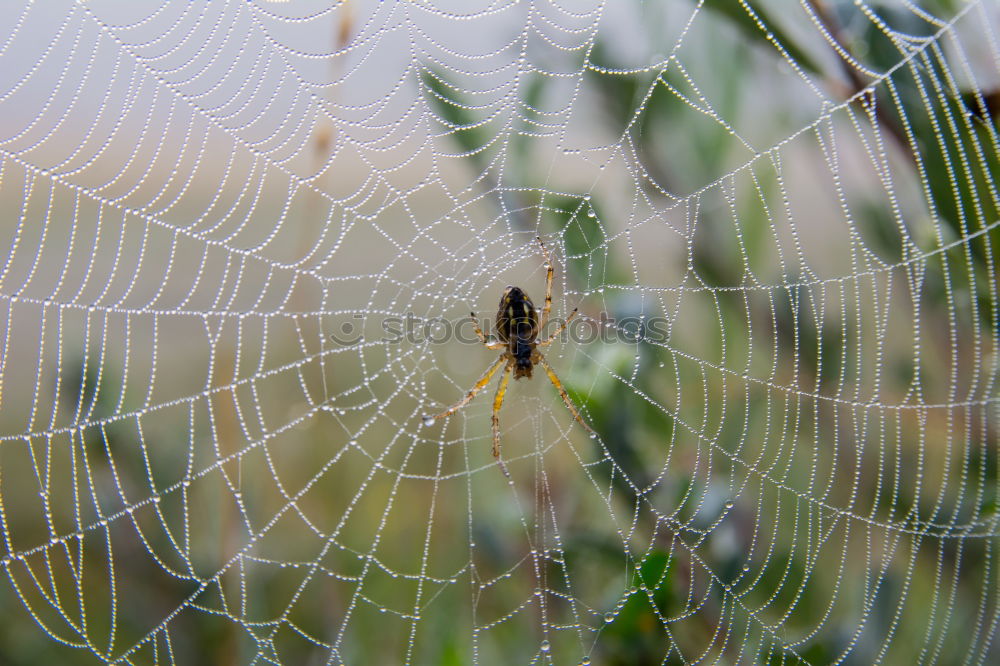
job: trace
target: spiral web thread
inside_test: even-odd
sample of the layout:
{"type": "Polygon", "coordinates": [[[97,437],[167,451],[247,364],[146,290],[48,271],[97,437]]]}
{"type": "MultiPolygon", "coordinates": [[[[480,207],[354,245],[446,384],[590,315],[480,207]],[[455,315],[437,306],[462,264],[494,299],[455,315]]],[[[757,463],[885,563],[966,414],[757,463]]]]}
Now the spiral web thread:
{"type": "Polygon", "coordinates": [[[1000,196],[994,169],[1000,155],[989,91],[1000,90],[999,13],[992,2],[917,4],[706,2],[345,2],[22,3],[0,17],[0,192],[4,254],[0,270],[0,511],[6,608],[62,657],[115,663],[629,663],[889,661],[984,663],[997,658],[998,299],[994,255],[1000,196]],[[464,410],[430,426],[423,419],[457,400],[495,356],[474,344],[386,338],[385,322],[491,313],[504,284],[520,284],[540,302],[545,268],[536,235],[551,248],[556,268],[554,317],[580,307],[581,321],[618,338],[558,342],[546,353],[599,436],[590,440],[543,378],[513,384],[500,419],[507,479],[489,455],[492,386],[464,410]],[[879,69],[844,38],[868,29],[893,56],[879,69]],[[655,321],[665,334],[637,340],[626,335],[655,321]]]}

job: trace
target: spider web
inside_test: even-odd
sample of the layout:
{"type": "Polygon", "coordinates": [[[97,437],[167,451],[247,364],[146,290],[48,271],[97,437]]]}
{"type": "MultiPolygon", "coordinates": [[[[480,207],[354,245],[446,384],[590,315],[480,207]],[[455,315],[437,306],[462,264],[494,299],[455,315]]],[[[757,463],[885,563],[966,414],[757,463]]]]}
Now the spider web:
{"type": "Polygon", "coordinates": [[[4,628],[0,648],[9,660],[129,663],[398,663],[989,662],[997,659],[998,300],[994,253],[1000,209],[996,112],[1000,78],[997,6],[990,2],[517,2],[257,2],[16,3],[0,16],[0,194],[4,255],[0,270],[0,471],[4,628]],[[470,312],[492,313],[504,285],[517,284],[541,301],[545,270],[536,235],[555,255],[555,318],[580,308],[578,335],[551,346],[546,354],[598,436],[591,440],[542,377],[513,383],[499,417],[508,479],[490,456],[492,387],[452,417],[426,426],[423,418],[457,401],[496,354],[442,335],[470,312]]]}

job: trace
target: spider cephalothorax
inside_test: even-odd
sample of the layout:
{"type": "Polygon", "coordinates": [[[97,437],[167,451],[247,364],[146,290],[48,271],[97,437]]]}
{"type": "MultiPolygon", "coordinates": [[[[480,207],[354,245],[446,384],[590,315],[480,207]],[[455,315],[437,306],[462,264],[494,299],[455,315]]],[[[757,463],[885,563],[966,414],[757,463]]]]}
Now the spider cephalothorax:
{"type": "Polygon", "coordinates": [[[440,414],[424,418],[427,423],[453,414],[471,401],[502,366],[504,371],[495,395],[492,416],[493,454],[499,461],[500,451],[499,419],[498,415],[511,374],[517,379],[524,377],[531,378],[534,365],[541,364],[551,382],[576,420],[594,437],[594,432],[583,420],[555,373],[537,348],[547,346],[562,332],[577,313],[575,308],[553,333],[543,340],[538,337],[547,324],[552,302],[553,264],[541,239],[536,238],[546,256],[546,286],[545,299],[540,318],[528,294],[517,286],[507,286],[501,298],[495,322],[497,341],[488,340],[476,321],[475,313],[471,314],[477,335],[483,344],[490,349],[502,349],[500,356],[486,371],[463,399],[440,414]]]}

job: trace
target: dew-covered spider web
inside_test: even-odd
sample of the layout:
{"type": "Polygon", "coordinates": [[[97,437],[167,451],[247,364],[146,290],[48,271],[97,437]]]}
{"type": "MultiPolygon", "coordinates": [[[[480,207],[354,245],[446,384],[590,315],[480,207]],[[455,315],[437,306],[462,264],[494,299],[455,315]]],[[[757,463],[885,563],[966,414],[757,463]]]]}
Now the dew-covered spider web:
{"type": "Polygon", "coordinates": [[[1000,5],[993,1],[685,0],[83,1],[9,2],[0,13],[0,358],[0,660],[5,663],[314,664],[998,663],[998,492],[1000,320],[995,252],[1000,241],[1000,5]],[[581,315],[544,353],[596,438],[577,422],[538,366],[532,380],[512,381],[498,418],[507,477],[491,456],[495,378],[472,403],[447,418],[424,422],[460,399],[497,357],[467,327],[470,310],[488,327],[505,285],[521,285],[541,308],[547,259],[535,237],[552,252],[554,322],[581,315]]]}

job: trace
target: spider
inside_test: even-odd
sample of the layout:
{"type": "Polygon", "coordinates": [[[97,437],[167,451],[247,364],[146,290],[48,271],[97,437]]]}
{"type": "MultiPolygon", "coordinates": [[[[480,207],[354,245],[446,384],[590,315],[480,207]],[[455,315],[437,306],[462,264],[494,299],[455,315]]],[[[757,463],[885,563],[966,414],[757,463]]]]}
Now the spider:
{"type": "Polygon", "coordinates": [[[489,340],[478,325],[475,313],[470,312],[477,337],[489,349],[502,349],[499,358],[488,368],[463,399],[437,415],[424,417],[424,423],[429,426],[433,421],[451,415],[470,403],[502,366],[503,372],[494,398],[492,416],[493,454],[506,474],[500,455],[499,413],[511,375],[516,379],[523,377],[531,379],[533,367],[540,364],[574,418],[595,438],[597,434],[582,418],[553,369],[537,348],[549,345],[568,325],[579,312],[576,307],[553,333],[543,340],[539,340],[538,336],[548,322],[551,307],[554,270],[551,257],[540,237],[535,237],[546,259],[546,283],[545,302],[539,317],[531,299],[523,289],[507,285],[500,300],[495,324],[498,341],[489,340]]]}

